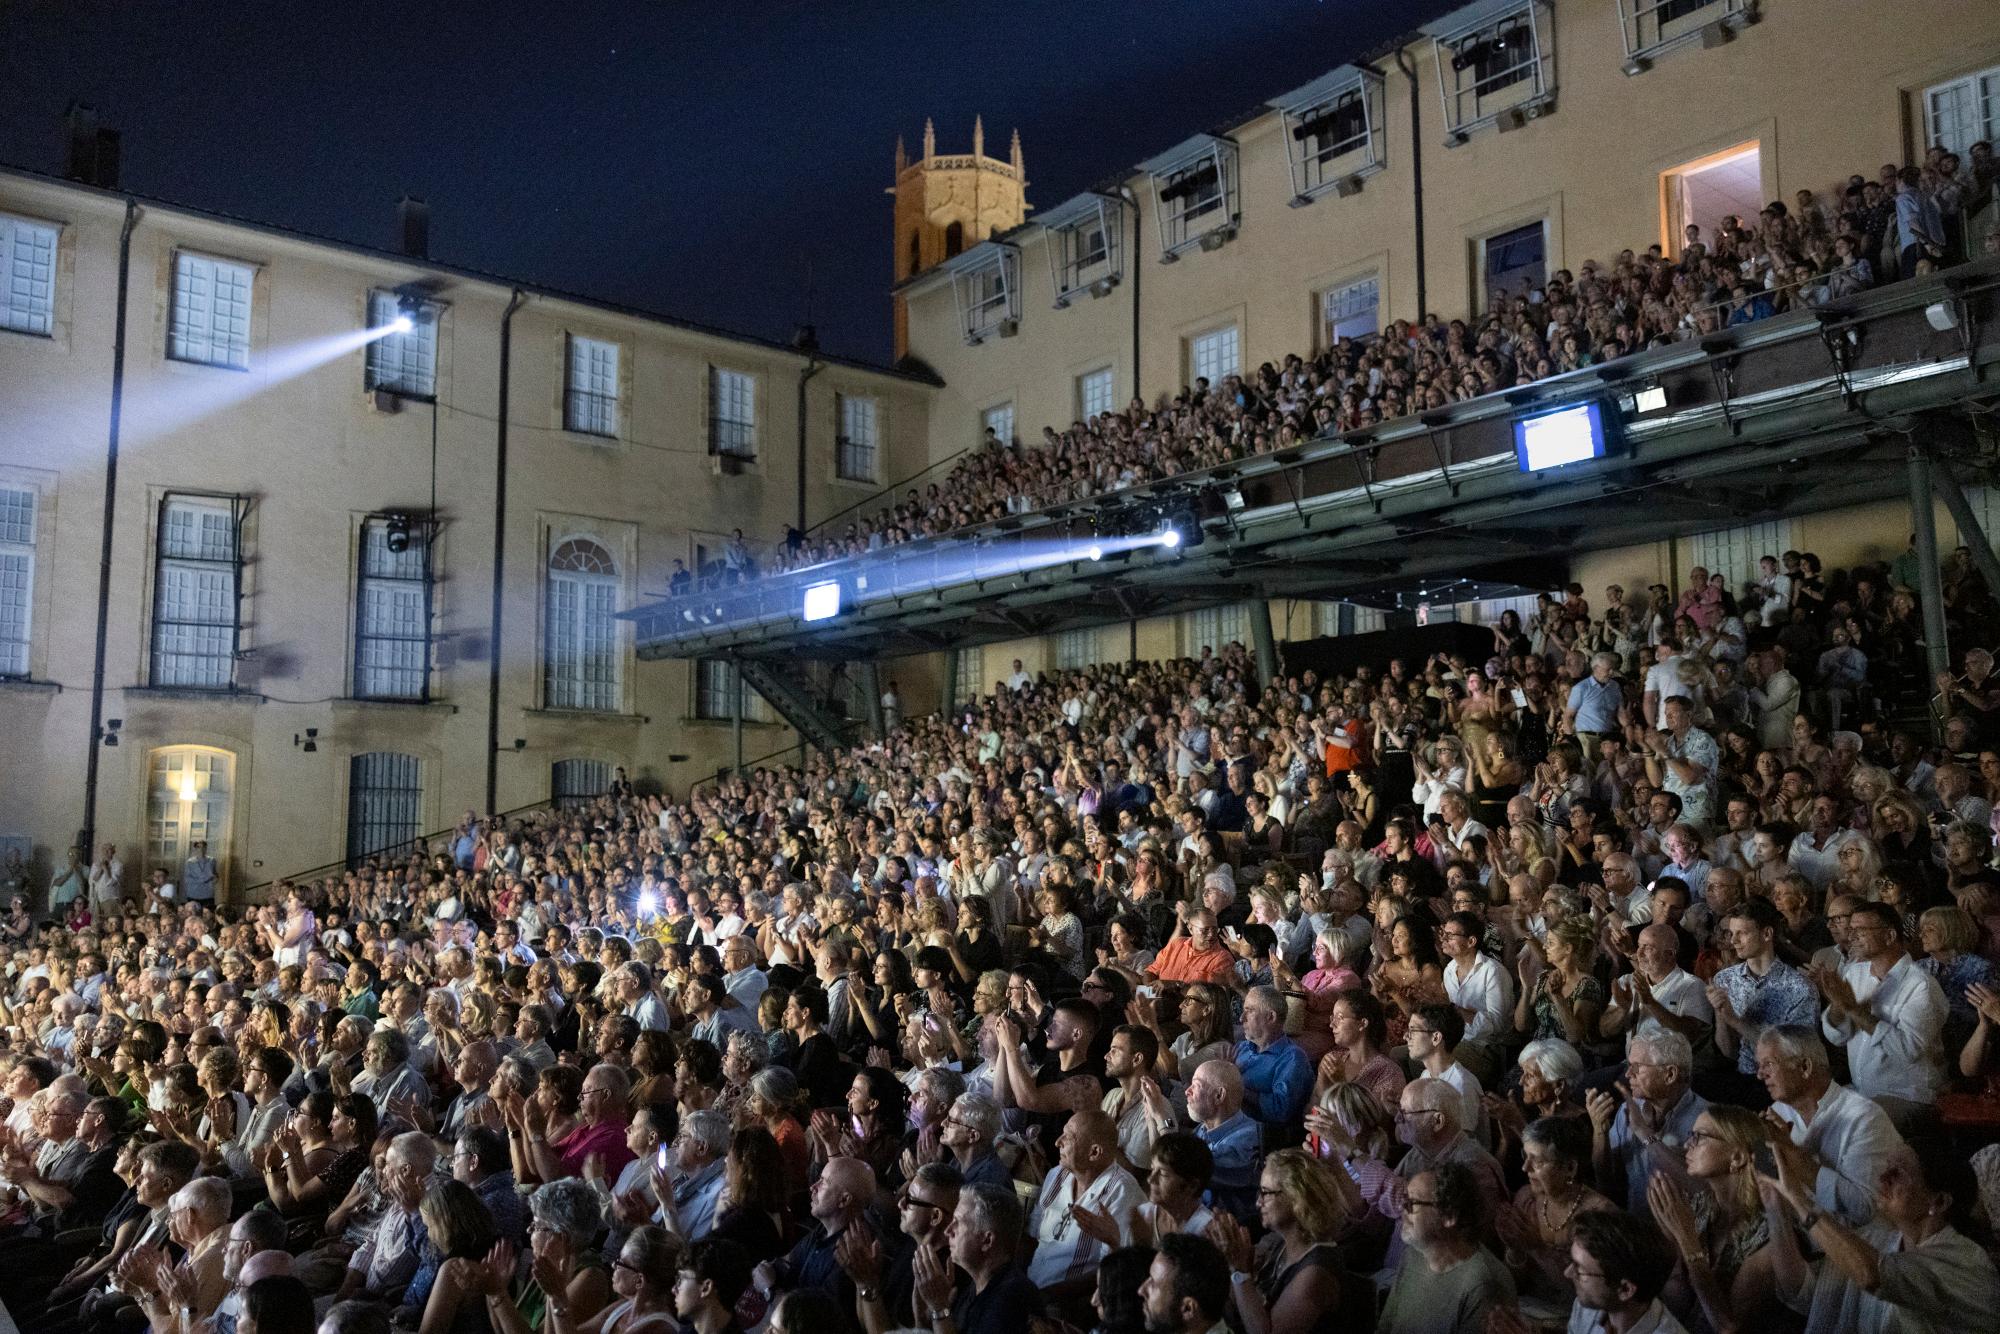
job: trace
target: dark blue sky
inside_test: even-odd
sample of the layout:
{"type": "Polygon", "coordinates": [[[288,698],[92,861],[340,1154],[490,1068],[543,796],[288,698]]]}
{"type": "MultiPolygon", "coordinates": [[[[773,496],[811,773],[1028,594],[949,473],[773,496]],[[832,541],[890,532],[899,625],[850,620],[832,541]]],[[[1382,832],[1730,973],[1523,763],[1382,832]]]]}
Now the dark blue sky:
{"type": "Polygon", "coordinates": [[[816,275],[815,323],[828,350],[885,361],[889,355],[890,185],[895,135],[917,148],[925,116],[936,118],[940,151],[968,151],[974,113],[984,113],[990,152],[1004,157],[1009,131],[1021,129],[1033,204],[1049,206],[1118,169],[1304,81],[1452,5],[1422,0],[988,0],[984,3],[572,0],[559,4],[345,0],[0,0],[0,161],[51,172],[62,168],[62,112],[71,99],[89,101],[123,133],[123,185],[138,192],[342,239],[390,245],[395,199],[407,190],[431,202],[433,257],[764,336],[786,338],[803,314],[807,255],[816,275]]]}

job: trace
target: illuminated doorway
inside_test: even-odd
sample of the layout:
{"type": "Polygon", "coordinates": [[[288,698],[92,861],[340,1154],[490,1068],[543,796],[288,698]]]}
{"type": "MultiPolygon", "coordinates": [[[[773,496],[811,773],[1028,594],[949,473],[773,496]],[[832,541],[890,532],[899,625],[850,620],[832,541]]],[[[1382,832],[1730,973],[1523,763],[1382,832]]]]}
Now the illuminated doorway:
{"type": "Polygon", "coordinates": [[[1689,225],[1698,226],[1702,243],[1712,245],[1723,218],[1733,214],[1753,230],[1765,204],[1760,145],[1753,140],[1698,159],[1663,173],[1666,243],[1671,254],[1678,257],[1685,247],[1689,225]]]}

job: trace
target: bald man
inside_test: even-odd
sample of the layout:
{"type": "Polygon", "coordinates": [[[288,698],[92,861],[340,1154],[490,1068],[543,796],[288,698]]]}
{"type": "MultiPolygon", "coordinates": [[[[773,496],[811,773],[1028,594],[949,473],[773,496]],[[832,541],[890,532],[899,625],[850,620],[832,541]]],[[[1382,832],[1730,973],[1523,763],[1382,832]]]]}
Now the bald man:
{"type": "Polygon", "coordinates": [[[1140,1182],[1119,1162],[1115,1122],[1099,1108],[1073,1113],[1056,1140],[1058,1160],[1046,1176],[1032,1214],[1029,1231],[1034,1247],[1027,1274],[1049,1300],[1062,1304],[1080,1295],[1087,1300],[1094,1281],[1095,1269],[1111,1249],[1078,1223],[1083,1216],[1116,1230],[1123,1229],[1133,1208],[1147,1196],[1140,1182]]]}
{"type": "Polygon", "coordinates": [[[1243,1075],[1235,1064],[1226,1060],[1211,1060],[1199,1066],[1185,1088],[1188,1109],[1197,1122],[1194,1132],[1209,1148],[1215,1164],[1206,1203],[1230,1213],[1249,1226],[1257,1221],[1255,1190],[1261,1136],[1257,1123],[1243,1111],[1243,1075]]]}
{"type": "Polygon", "coordinates": [[[753,1274],[753,1285],[767,1296],[780,1292],[817,1289],[832,1298],[843,1310],[853,1310],[855,1301],[854,1283],[838,1262],[837,1249],[842,1236],[850,1227],[867,1227],[866,1217],[875,1200],[877,1185],[874,1170],[858,1158],[842,1156],[829,1159],[810,1190],[810,1209],[815,1226],[780,1260],[759,1264],[753,1274]]]}

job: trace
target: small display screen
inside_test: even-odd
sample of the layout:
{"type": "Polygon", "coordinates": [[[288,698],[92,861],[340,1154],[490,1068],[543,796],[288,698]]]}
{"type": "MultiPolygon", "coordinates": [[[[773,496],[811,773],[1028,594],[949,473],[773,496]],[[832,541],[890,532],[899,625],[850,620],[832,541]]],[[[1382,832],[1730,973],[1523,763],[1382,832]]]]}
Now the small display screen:
{"type": "Polygon", "coordinates": [[[1522,472],[1536,472],[1603,456],[1607,450],[1600,404],[1587,403],[1517,420],[1514,427],[1518,464],[1522,472]]]}
{"type": "Polygon", "coordinates": [[[820,621],[832,618],[839,613],[841,604],[841,586],[836,580],[808,586],[804,591],[803,618],[806,622],[820,621]]]}

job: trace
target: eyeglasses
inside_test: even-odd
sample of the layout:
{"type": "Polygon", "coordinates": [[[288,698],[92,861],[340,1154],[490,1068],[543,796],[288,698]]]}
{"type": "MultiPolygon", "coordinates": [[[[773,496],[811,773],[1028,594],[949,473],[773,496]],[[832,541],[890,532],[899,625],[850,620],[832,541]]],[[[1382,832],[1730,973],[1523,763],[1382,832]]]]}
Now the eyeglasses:
{"type": "Polygon", "coordinates": [[[1686,1144],[1693,1144],[1699,1142],[1722,1142],[1722,1136],[1710,1131],[1693,1128],[1688,1131],[1684,1138],[1686,1144]]]}
{"type": "Polygon", "coordinates": [[[1413,1195],[1406,1195],[1402,1203],[1402,1211],[1408,1213],[1423,1208],[1435,1208],[1439,1207],[1439,1201],[1422,1199],[1413,1195]]]}

